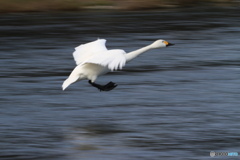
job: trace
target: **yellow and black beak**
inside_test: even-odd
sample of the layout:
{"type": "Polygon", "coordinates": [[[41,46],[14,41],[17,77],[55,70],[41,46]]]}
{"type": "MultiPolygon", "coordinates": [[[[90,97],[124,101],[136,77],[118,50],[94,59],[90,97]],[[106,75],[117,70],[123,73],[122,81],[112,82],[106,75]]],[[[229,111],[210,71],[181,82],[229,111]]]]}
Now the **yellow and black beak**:
{"type": "Polygon", "coordinates": [[[175,44],[170,43],[166,41],[163,42],[166,44],[166,47],[174,45],[175,44]]]}

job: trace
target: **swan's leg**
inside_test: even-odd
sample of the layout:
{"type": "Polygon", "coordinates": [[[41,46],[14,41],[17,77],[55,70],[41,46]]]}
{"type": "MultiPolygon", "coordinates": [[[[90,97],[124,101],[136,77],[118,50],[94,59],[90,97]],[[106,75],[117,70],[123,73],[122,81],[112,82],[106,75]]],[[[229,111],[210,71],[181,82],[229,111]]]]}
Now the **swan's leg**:
{"type": "Polygon", "coordinates": [[[94,87],[98,88],[100,91],[109,91],[113,89],[118,85],[114,84],[116,83],[110,82],[105,85],[102,85],[95,83],[90,80],[88,82],[94,87]]]}

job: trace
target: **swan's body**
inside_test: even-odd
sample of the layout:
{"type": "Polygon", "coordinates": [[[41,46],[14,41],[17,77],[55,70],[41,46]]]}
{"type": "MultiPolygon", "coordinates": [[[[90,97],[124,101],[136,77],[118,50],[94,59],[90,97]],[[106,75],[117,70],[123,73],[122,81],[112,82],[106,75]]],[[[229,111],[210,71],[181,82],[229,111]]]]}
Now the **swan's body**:
{"type": "Polygon", "coordinates": [[[152,44],[132,52],[127,53],[123,50],[118,49],[108,50],[105,45],[106,41],[105,39],[98,39],[98,40],[85,44],[79,46],[75,48],[75,52],[73,52],[73,56],[75,61],[77,65],[71,73],[69,77],[65,80],[62,86],[62,89],[65,90],[69,85],[73,83],[84,79],[88,79],[90,84],[99,89],[103,91],[107,91],[112,89],[116,87],[116,86],[113,82],[109,82],[107,85],[103,86],[94,83],[98,76],[102,75],[108,72],[120,69],[125,66],[126,62],[128,62],[135,58],[139,55],[151,49],[160,48],[172,45],[166,41],[162,40],[158,40],[153,43],[152,44]]]}

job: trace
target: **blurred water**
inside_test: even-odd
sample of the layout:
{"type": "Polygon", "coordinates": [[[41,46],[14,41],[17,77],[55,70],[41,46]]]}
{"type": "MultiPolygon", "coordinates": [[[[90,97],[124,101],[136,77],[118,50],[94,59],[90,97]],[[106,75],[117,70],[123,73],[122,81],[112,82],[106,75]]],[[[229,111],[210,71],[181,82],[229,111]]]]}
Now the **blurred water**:
{"type": "Polygon", "coordinates": [[[209,151],[240,152],[239,95],[240,37],[240,22],[238,11],[234,9],[226,9],[218,10],[199,8],[194,9],[161,11],[129,12],[109,12],[97,11],[83,12],[4,14],[0,16],[0,66],[1,87],[0,130],[0,158],[4,160],[93,160],[147,160],[172,159],[181,160],[210,158],[209,151]],[[75,65],[71,54],[79,44],[94,40],[98,38],[106,38],[108,49],[118,48],[131,51],[147,45],[160,38],[176,44],[172,47],[151,51],[141,56],[129,64],[122,70],[100,77],[97,82],[104,83],[111,81],[117,83],[118,87],[109,92],[100,92],[85,81],[76,83],[63,92],[60,87],[75,65]]]}

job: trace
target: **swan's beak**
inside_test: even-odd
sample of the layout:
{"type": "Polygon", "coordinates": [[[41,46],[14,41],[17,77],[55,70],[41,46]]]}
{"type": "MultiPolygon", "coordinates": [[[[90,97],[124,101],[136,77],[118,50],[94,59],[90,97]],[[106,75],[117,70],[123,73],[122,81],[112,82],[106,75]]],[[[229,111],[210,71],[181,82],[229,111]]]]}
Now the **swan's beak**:
{"type": "Polygon", "coordinates": [[[175,44],[170,43],[166,41],[163,42],[166,44],[166,47],[174,45],[175,44]]]}
{"type": "Polygon", "coordinates": [[[172,46],[176,44],[169,43],[165,46],[169,47],[167,46],[172,46]]]}

